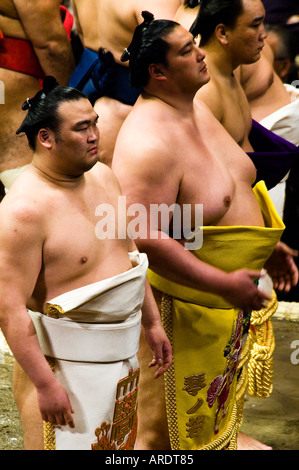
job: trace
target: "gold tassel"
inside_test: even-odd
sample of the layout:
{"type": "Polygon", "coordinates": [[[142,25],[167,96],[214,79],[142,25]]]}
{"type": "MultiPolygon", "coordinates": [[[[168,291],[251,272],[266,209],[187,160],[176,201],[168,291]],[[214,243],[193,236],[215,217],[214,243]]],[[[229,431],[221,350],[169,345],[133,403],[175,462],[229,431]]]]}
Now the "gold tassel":
{"type": "MultiPolygon", "coordinates": [[[[56,450],[56,443],[55,426],[49,422],[43,421],[44,444],[44,450],[56,450]]],[[[55,359],[51,357],[46,356],[46,358],[54,374],[55,366],[55,359]]]]}
{"type": "Polygon", "coordinates": [[[250,396],[266,398],[272,393],[273,385],[273,355],[275,347],[275,341],[271,319],[277,308],[278,303],[275,291],[272,291],[272,298],[267,304],[265,308],[258,311],[253,311],[251,315],[251,326],[249,334],[251,344],[250,359],[248,365],[248,392],[250,396]]]}
{"type": "MultiPolygon", "coordinates": [[[[56,450],[56,442],[55,429],[55,425],[48,422],[43,421],[44,441],[44,450],[56,450]]],[[[48,317],[52,318],[57,319],[64,313],[63,309],[58,305],[46,304],[46,309],[45,313],[48,317]]],[[[55,368],[55,358],[49,357],[47,356],[46,358],[54,374],[55,368]]]]}

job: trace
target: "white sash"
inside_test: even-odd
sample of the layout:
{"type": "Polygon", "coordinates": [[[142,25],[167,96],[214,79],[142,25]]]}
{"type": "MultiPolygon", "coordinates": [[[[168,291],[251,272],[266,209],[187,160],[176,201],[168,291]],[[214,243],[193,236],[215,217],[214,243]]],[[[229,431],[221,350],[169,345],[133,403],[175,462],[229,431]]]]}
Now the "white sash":
{"type": "MultiPolygon", "coordinates": [[[[281,108],[259,122],[262,125],[276,134],[299,147],[299,90],[295,87],[288,84],[284,85],[291,97],[291,103],[281,108]]],[[[285,196],[286,181],[289,173],[283,178],[284,179],[268,192],[281,218],[283,217],[283,213],[285,196]]]]}
{"type": "Polygon", "coordinates": [[[128,271],[114,277],[69,292],[51,300],[45,307],[58,306],[60,310],[57,318],[51,318],[37,312],[29,312],[34,323],[41,346],[44,353],[55,358],[55,376],[67,391],[74,411],[75,428],[55,426],[56,450],[134,449],[137,425],[136,418],[139,367],[136,354],[138,350],[142,304],[144,299],[145,283],[148,265],[146,254],[138,254],[139,264],[128,271]]]}
{"type": "Polygon", "coordinates": [[[111,362],[125,359],[134,355],[138,352],[141,317],[141,309],[144,297],[145,282],[148,264],[146,254],[139,254],[140,263],[131,269],[118,275],[93,284],[76,289],[59,296],[46,303],[45,310],[50,306],[59,307],[63,313],[58,313],[59,318],[50,318],[38,312],[28,311],[34,324],[42,351],[45,355],[59,359],[84,362],[111,362]]]}

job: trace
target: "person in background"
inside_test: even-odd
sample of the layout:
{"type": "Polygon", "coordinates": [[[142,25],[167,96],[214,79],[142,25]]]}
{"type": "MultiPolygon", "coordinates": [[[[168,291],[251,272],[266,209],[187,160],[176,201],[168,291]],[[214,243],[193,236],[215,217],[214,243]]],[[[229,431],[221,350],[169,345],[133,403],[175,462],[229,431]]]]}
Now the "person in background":
{"type": "MultiPolygon", "coordinates": [[[[299,143],[298,136],[299,114],[298,110],[299,102],[296,98],[298,91],[294,85],[283,84],[280,78],[275,71],[273,51],[266,37],[266,31],[263,25],[265,11],[261,2],[252,1],[242,2],[246,6],[247,16],[239,5],[243,5],[239,0],[222,2],[217,1],[204,1],[201,8],[207,9],[205,16],[202,20],[202,27],[210,31],[209,41],[205,32],[205,44],[200,43],[207,55],[207,63],[210,63],[212,79],[208,85],[199,91],[198,98],[203,99],[211,108],[237,142],[249,151],[252,144],[248,140],[248,134],[251,128],[251,118],[257,120],[263,127],[297,147],[299,143]],[[220,37],[218,28],[217,35],[214,29],[222,22],[216,19],[209,29],[209,16],[218,11],[218,15],[226,25],[226,29],[231,33],[225,45],[226,37],[220,37]],[[241,43],[245,33],[241,33],[241,27],[247,27],[247,35],[251,34],[251,38],[256,38],[256,43],[249,42],[250,36],[246,36],[249,41],[241,43]],[[239,17],[240,21],[230,27],[233,18],[239,17]],[[233,75],[227,76],[228,67],[233,67],[233,75]],[[229,11],[228,19],[223,19],[227,7],[229,11]],[[260,28],[261,36],[257,34],[260,28]],[[224,71],[218,71],[222,66],[224,71]],[[238,121],[238,126],[233,125],[238,121]]],[[[298,242],[294,243],[296,231],[296,204],[297,197],[295,183],[298,165],[294,163],[290,173],[292,177],[288,185],[287,180],[289,172],[281,181],[276,180],[276,186],[268,192],[280,216],[284,218],[287,227],[281,239],[295,251],[299,248],[298,242]]],[[[291,298],[298,289],[295,285],[289,293],[278,292],[278,299],[291,298]]],[[[192,23],[189,18],[187,27],[191,27],[192,23]]],[[[258,147],[253,150],[258,151],[258,147]]]]}
{"type": "Polygon", "coordinates": [[[135,28],[141,21],[141,11],[149,9],[154,12],[157,18],[172,18],[180,4],[180,0],[127,0],[121,4],[118,0],[72,0],[72,6],[74,14],[76,29],[83,46],[84,51],[76,70],[69,82],[70,86],[77,87],[86,94],[94,105],[96,112],[100,115],[99,126],[101,138],[100,160],[110,167],[116,138],[121,125],[128,114],[139,95],[140,91],[132,88],[129,83],[129,70],[126,64],[121,61],[122,52],[131,39],[135,28]]]}
{"type": "Polygon", "coordinates": [[[21,107],[24,100],[24,94],[32,96],[40,89],[41,81],[45,75],[55,76],[60,85],[66,85],[75,65],[69,36],[72,22],[68,11],[61,7],[61,0],[32,0],[25,2],[21,0],[2,0],[0,4],[0,79],[4,86],[4,104],[0,104],[0,138],[1,142],[0,159],[0,181],[4,188],[9,188],[17,175],[31,162],[32,152],[23,139],[15,138],[15,131],[22,117],[21,107]]]}

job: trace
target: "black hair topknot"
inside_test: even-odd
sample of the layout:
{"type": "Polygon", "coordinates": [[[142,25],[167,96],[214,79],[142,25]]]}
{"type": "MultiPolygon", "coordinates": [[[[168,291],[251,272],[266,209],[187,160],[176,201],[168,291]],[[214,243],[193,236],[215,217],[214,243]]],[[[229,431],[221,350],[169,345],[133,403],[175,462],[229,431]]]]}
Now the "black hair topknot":
{"type": "Polygon", "coordinates": [[[151,22],[154,21],[154,15],[151,13],[147,11],[142,11],[142,16],[144,20],[141,24],[136,27],[132,40],[128,48],[126,48],[121,57],[121,62],[126,62],[130,60],[131,52],[137,44],[138,43],[138,39],[143,30],[146,29],[151,22]]]}
{"type": "Polygon", "coordinates": [[[22,110],[26,111],[33,107],[40,99],[42,99],[55,88],[59,85],[55,78],[51,76],[46,76],[43,82],[43,89],[36,93],[36,95],[32,98],[27,98],[25,102],[24,102],[22,106],[22,110]]]}

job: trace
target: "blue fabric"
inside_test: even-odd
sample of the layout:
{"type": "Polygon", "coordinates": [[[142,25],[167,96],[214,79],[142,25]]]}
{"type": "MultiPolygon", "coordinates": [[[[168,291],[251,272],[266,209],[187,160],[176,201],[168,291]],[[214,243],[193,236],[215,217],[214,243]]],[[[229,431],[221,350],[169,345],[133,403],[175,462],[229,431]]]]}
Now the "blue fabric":
{"type": "Polygon", "coordinates": [[[255,183],[261,180],[265,181],[268,190],[269,190],[278,184],[284,177],[296,162],[298,162],[299,152],[298,147],[288,141],[268,130],[257,122],[253,120],[252,124],[252,128],[249,136],[249,140],[255,152],[248,152],[248,155],[252,160],[257,170],[257,178],[255,183]]]}
{"type": "Polygon", "coordinates": [[[115,62],[112,54],[101,49],[97,52],[87,48],[83,52],[79,62],[75,70],[69,80],[69,86],[76,88],[83,92],[90,100],[93,104],[99,98],[103,96],[107,96],[129,105],[133,105],[136,101],[142,90],[132,88],[129,82],[129,69],[115,62]]]}

